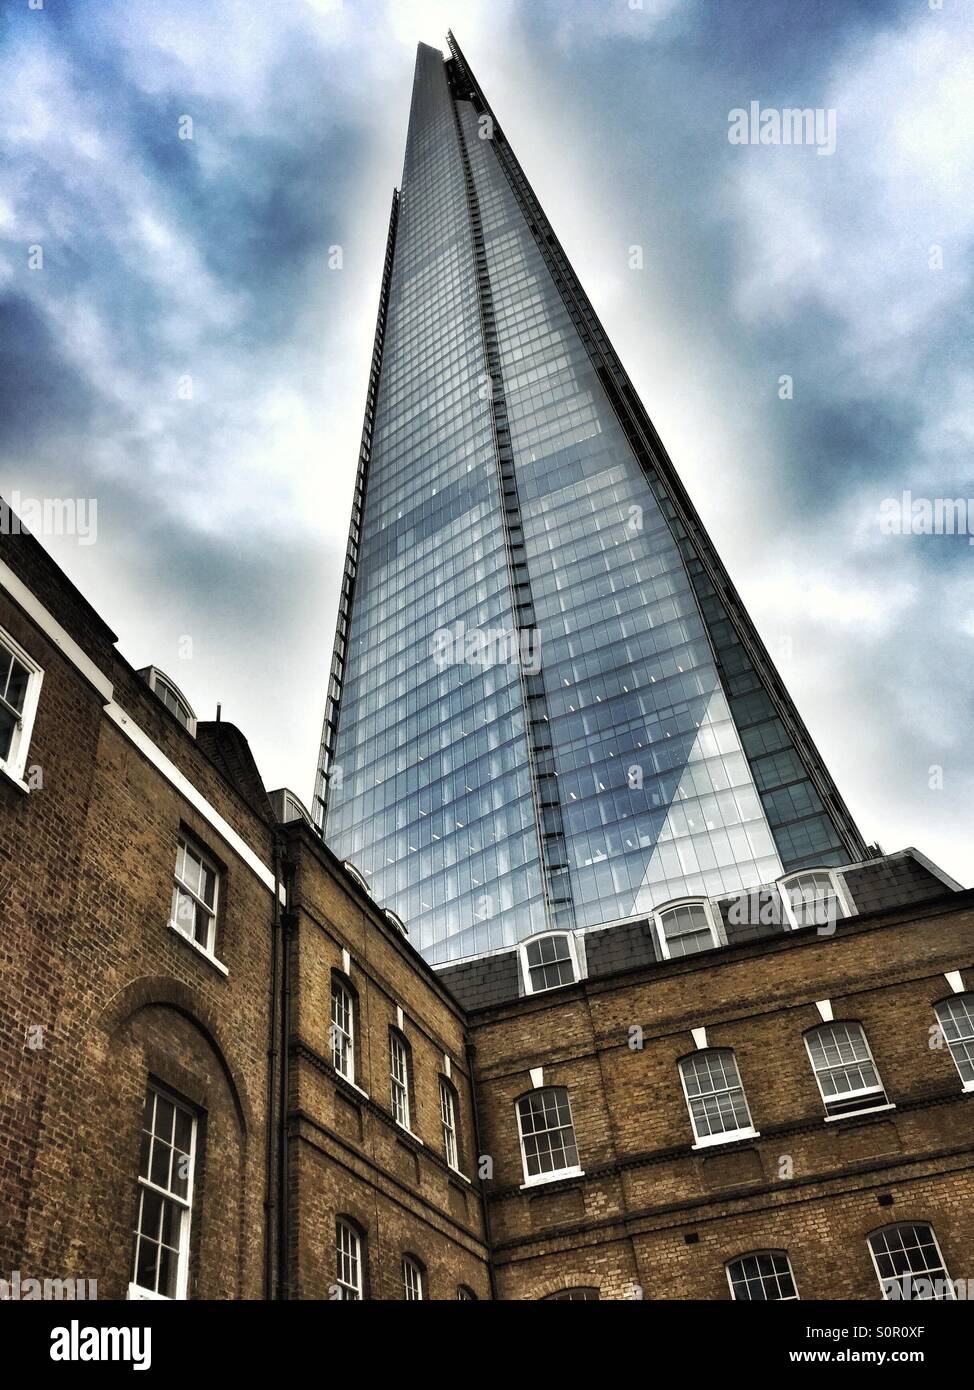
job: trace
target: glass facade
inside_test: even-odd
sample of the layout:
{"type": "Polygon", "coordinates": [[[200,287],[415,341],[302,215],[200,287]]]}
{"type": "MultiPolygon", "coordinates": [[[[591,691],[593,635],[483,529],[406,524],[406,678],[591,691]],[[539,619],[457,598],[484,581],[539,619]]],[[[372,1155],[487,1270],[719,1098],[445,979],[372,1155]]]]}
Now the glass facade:
{"type": "Polygon", "coordinates": [[[704,536],[684,523],[677,487],[645,461],[618,383],[625,378],[571,273],[468,67],[451,38],[451,58],[422,45],[418,53],[403,179],[390,246],[355,518],[318,787],[318,807],[328,844],[366,874],[374,898],[404,918],[414,942],[433,964],[503,948],[545,929],[582,929],[648,913],[673,898],[724,893],[770,881],[798,864],[848,862],[858,839],[753,631],[730,611],[719,565],[704,536]]]}

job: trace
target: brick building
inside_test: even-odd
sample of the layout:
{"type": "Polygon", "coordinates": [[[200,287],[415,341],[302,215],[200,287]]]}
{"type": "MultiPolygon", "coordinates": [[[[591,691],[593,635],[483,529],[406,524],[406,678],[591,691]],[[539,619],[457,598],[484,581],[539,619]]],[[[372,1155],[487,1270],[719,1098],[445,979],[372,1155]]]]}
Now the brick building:
{"type": "Polygon", "coordinates": [[[336,860],[289,792],[266,793],[243,735],[228,723],[199,721],[171,678],[153,667],[137,673],[117,654],[114,635],[31,537],[0,536],[0,1012],[0,1277],[97,1279],[99,1297],[465,1299],[585,1298],[880,1297],[877,1272],[969,1277],[974,1244],[974,900],[914,850],[801,874],[746,898],[666,904],[645,920],[586,932],[546,934],[512,950],[433,971],[413,948],[400,922],[376,905],[355,869],[336,860]]]}

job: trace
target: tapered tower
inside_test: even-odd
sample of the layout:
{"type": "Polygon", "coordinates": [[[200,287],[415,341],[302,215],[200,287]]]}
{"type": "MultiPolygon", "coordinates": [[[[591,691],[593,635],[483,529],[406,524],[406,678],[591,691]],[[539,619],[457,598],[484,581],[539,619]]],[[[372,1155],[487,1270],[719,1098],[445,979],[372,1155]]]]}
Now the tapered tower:
{"type": "Polygon", "coordinates": [[[425,44],[418,49],[401,192],[394,194],[316,794],[316,816],[330,845],[365,874],[374,897],[405,920],[415,942],[433,964],[493,951],[548,929],[578,930],[636,918],[681,896],[713,896],[769,882],[787,870],[863,859],[865,846],[625,372],[453,35],[447,57],[425,44]]]}

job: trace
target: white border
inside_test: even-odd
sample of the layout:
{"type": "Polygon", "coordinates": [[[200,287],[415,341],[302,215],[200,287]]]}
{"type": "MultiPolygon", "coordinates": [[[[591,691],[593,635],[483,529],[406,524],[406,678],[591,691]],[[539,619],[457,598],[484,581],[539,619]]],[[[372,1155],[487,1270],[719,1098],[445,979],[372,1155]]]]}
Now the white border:
{"type": "Polygon", "coordinates": [[[720,919],[710,899],[698,896],[687,896],[667,901],[654,908],[651,915],[658,946],[663,960],[686,958],[687,954],[692,955],[703,954],[699,952],[684,953],[678,956],[671,956],[664,927],[661,919],[663,914],[682,906],[700,906],[704,907],[711,936],[711,947],[715,949],[727,943],[720,919]]]}

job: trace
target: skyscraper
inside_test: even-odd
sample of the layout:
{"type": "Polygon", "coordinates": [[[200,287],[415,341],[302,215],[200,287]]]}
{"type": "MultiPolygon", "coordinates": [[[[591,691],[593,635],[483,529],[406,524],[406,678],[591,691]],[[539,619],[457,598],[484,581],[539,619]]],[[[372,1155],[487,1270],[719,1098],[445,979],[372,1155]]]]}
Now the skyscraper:
{"type": "Polygon", "coordinates": [[[723,894],[769,882],[787,870],[861,860],[866,848],[465,58],[450,34],[448,58],[425,44],[418,49],[401,192],[394,195],[316,792],[316,817],[330,845],[364,874],[377,901],[397,913],[433,964],[500,949],[547,929],[580,930],[635,918],[683,896],[723,894]]]}

